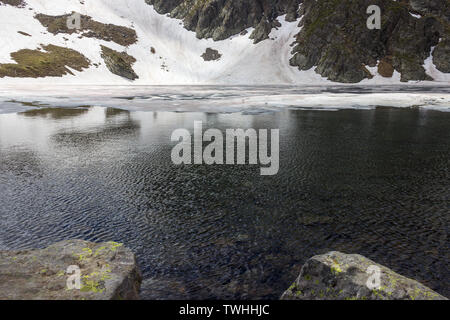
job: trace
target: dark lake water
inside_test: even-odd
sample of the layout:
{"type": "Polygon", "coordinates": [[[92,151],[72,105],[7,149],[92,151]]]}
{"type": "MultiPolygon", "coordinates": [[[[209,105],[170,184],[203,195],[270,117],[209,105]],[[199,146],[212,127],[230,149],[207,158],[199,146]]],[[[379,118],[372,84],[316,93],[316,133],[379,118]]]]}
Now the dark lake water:
{"type": "Polygon", "coordinates": [[[139,112],[96,107],[92,108],[45,108],[21,113],[0,115],[0,249],[16,249],[46,246],[56,241],[73,238],[95,241],[119,241],[134,250],[144,274],[142,297],[149,299],[277,299],[298,275],[301,265],[311,256],[333,250],[362,254],[406,276],[414,278],[442,294],[450,297],[448,236],[450,212],[450,113],[411,108],[393,109],[322,111],[292,110],[258,114],[233,114],[139,112]],[[280,128],[280,170],[277,176],[260,176],[259,165],[174,166],[171,161],[171,132],[178,128],[192,128],[194,120],[202,120],[205,128],[280,128]]]}

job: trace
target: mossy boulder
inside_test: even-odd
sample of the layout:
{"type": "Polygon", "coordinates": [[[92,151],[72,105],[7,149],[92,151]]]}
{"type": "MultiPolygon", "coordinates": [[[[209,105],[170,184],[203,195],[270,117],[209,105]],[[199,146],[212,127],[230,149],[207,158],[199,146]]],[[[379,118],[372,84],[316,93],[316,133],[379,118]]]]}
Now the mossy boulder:
{"type": "Polygon", "coordinates": [[[315,256],[308,260],[303,266],[299,276],[289,289],[282,295],[281,300],[447,300],[446,298],[430,289],[418,282],[400,275],[388,268],[376,263],[369,259],[357,254],[346,254],[334,251],[326,254],[315,256]],[[371,277],[375,276],[374,271],[376,267],[380,271],[379,283],[371,277]]]}
{"type": "Polygon", "coordinates": [[[104,60],[107,67],[110,71],[112,73],[130,80],[134,80],[139,78],[131,66],[136,62],[136,59],[124,52],[119,52],[102,45],[101,46],[101,56],[104,60]]]}
{"type": "Polygon", "coordinates": [[[139,292],[142,279],[135,257],[131,250],[116,242],[95,243],[79,240],[61,241],[44,249],[20,251],[0,251],[0,300],[98,300],[139,299],[139,292]],[[72,271],[69,266],[79,268],[81,281],[79,289],[68,286],[72,271]]]}

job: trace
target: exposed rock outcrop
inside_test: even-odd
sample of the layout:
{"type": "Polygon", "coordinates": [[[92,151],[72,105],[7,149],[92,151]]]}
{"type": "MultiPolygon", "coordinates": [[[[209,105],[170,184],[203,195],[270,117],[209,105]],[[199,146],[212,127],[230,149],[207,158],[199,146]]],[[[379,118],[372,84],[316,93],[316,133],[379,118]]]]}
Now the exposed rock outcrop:
{"type": "Polygon", "coordinates": [[[222,40],[237,34],[250,27],[259,27],[259,34],[254,36],[255,42],[263,40],[267,38],[264,34],[268,35],[272,27],[268,30],[267,29],[278,16],[285,14],[288,21],[294,21],[298,18],[297,10],[302,0],[257,0],[253,1],[241,0],[146,0],[147,3],[153,5],[158,12],[162,14],[170,13],[170,17],[183,19],[185,26],[188,30],[195,31],[199,38],[212,38],[215,40],[222,40]],[[260,26],[262,20],[265,26],[260,26]]]}
{"type": "Polygon", "coordinates": [[[67,21],[73,14],[69,14],[58,16],[54,16],[42,14],[37,14],[35,17],[42,25],[46,27],[49,32],[55,35],[61,33],[71,34],[73,33],[82,32],[82,36],[85,37],[94,38],[107,41],[111,41],[124,46],[128,46],[137,42],[137,37],[136,31],[127,27],[101,23],[94,20],[88,16],[79,14],[79,25],[79,29],[75,28],[69,28],[67,21]]]}
{"type": "Polygon", "coordinates": [[[250,36],[250,39],[253,39],[255,44],[259,42],[269,38],[269,35],[272,29],[272,24],[268,20],[263,17],[260,22],[250,36]]]}
{"type": "Polygon", "coordinates": [[[281,299],[286,300],[447,300],[447,299],[416,281],[402,276],[396,273],[388,268],[378,264],[362,256],[354,254],[350,255],[338,252],[330,252],[326,254],[315,256],[308,260],[304,265],[299,276],[292,286],[283,294],[281,299]],[[375,268],[380,272],[379,282],[377,284],[375,268]]]}
{"type": "Polygon", "coordinates": [[[25,7],[26,4],[24,0],[0,0],[0,5],[4,4],[7,5],[15,6],[20,8],[25,7]]]}
{"type": "Polygon", "coordinates": [[[322,0],[261,0],[255,1],[233,0],[145,0],[160,13],[169,13],[171,17],[182,19],[186,28],[196,32],[198,38],[212,38],[216,40],[222,40],[239,33],[249,27],[255,28],[250,37],[256,43],[268,39],[272,29],[277,26],[277,17],[285,13],[288,21],[293,21],[303,15],[301,23],[302,29],[296,38],[290,64],[302,70],[314,69],[317,73],[335,82],[356,83],[374,76],[367,67],[376,67],[378,62],[383,61],[379,67],[384,77],[392,76],[394,69],[401,74],[401,81],[422,80],[434,80],[426,72],[423,66],[425,61],[430,55],[432,47],[437,46],[433,56],[437,69],[443,72],[448,72],[450,58],[447,44],[450,39],[450,5],[449,1],[423,0],[372,0],[350,1],[322,0]],[[381,29],[370,30],[367,26],[367,8],[372,5],[378,5],[381,9],[381,29]]]}
{"type": "Polygon", "coordinates": [[[206,61],[215,61],[220,59],[222,55],[218,52],[220,51],[211,48],[207,48],[205,52],[206,53],[203,53],[201,57],[206,61]]]}
{"type": "Polygon", "coordinates": [[[67,74],[73,74],[69,67],[77,71],[82,71],[90,66],[90,61],[82,54],[72,49],[62,47],[49,44],[35,50],[28,49],[24,49],[11,53],[11,57],[17,63],[10,63],[0,64],[0,78],[7,77],[27,77],[38,78],[51,76],[52,77],[60,77],[67,74]]]}
{"type": "Polygon", "coordinates": [[[20,251],[0,251],[0,300],[38,300],[42,299],[55,300],[103,300],[126,299],[139,299],[139,292],[142,278],[133,253],[121,244],[113,242],[101,243],[95,243],[79,240],[61,241],[44,249],[20,251]],[[79,267],[81,279],[81,289],[74,288],[69,290],[67,285],[70,275],[68,271],[69,266],[79,267]]]}
{"type": "MultiPolygon", "coordinates": [[[[350,1],[320,0],[305,0],[302,6],[303,18],[301,22],[302,30],[298,35],[290,65],[297,66],[301,70],[307,70],[315,67],[316,72],[332,81],[351,83],[359,82],[364,79],[373,77],[365,66],[375,67],[379,61],[392,56],[392,65],[395,70],[401,73],[401,81],[418,80],[433,80],[423,69],[424,60],[430,56],[431,48],[439,43],[439,38],[450,39],[450,24],[447,18],[449,5],[447,1],[414,1],[372,0],[350,1]],[[368,7],[375,4],[381,8],[381,29],[370,30],[367,26],[367,20],[369,16],[366,12],[368,7]]],[[[443,40],[441,47],[436,48],[435,55],[438,69],[444,73],[446,69],[445,58],[450,59],[443,40]]]]}
{"type": "Polygon", "coordinates": [[[118,52],[114,50],[102,45],[101,48],[102,51],[101,56],[104,60],[107,67],[112,73],[130,80],[134,80],[139,78],[131,66],[136,62],[136,59],[124,52],[118,52]]]}
{"type": "Polygon", "coordinates": [[[438,70],[439,70],[446,73],[450,73],[450,37],[443,40],[436,46],[436,47],[433,52],[433,62],[438,70]]]}

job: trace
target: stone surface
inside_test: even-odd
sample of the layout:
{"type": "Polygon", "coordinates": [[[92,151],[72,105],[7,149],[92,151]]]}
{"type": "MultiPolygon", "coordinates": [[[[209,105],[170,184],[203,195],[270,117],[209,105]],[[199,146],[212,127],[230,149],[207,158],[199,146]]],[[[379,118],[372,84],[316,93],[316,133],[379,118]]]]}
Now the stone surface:
{"type": "Polygon", "coordinates": [[[394,70],[392,63],[392,57],[387,56],[380,61],[378,65],[378,73],[382,76],[387,78],[391,78],[393,76],[394,70]]]}
{"type": "Polygon", "coordinates": [[[366,66],[375,67],[378,61],[386,62],[389,56],[389,64],[384,63],[380,68],[384,77],[392,76],[394,69],[401,74],[401,81],[434,80],[426,72],[423,66],[424,62],[430,55],[432,47],[437,46],[434,55],[434,61],[439,71],[448,72],[450,58],[447,43],[450,38],[450,2],[439,0],[372,0],[350,1],[324,0],[257,0],[253,1],[237,0],[146,0],[147,4],[152,4],[159,13],[168,14],[172,17],[182,19],[186,28],[196,32],[198,38],[212,38],[216,40],[222,40],[239,33],[250,27],[255,28],[250,37],[256,43],[267,40],[272,29],[278,27],[277,17],[286,14],[286,20],[294,21],[302,16],[300,24],[303,28],[296,37],[290,64],[302,70],[314,69],[320,75],[332,81],[347,83],[356,83],[373,77],[366,66]],[[381,30],[371,30],[367,29],[367,7],[375,4],[381,8],[381,30]]]}
{"type": "Polygon", "coordinates": [[[139,291],[142,278],[133,253],[121,244],[113,242],[101,243],[95,243],[79,240],[61,241],[44,249],[20,251],[0,251],[0,300],[10,299],[19,300],[94,300],[139,299],[139,291]],[[67,273],[69,266],[78,266],[81,271],[81,288],[68,290],[67,281],[71,275],[67,273]]]}
{"type": "Polygon", "coordinates": [[[262,18],[260,22],[250,36],[250,39],[253,39],[255,44],[269,38],[269,35],[272,29],[272,25],[267,19],[263,18],[262,18]]]}
{"type": "Polygon", "coordinates": [[[136,31],[130,28],[122,26],[118,26],[113,24],[106,24],[93,20],[90,16],[82,15],[80,13],[80,29],[68,28],[67,21],[71,15],[71,14],[56,16],[42,14],[38,14],[34,16],[51,34],[66,34],[79,33],[83,37],[94,38],[106,41],[111,41],[123,46],[130,46],[138,41],[136,31]]]}
{"type": "Polygon", "coordinates": [[[136,59],[124,52],[119,52],[102,45],[101,48],[102,51],[101,56],[105,62],[106,66],[112,73],[130,80],[134,80],[139,78],[131,66],[136,62],[136,59]]]}
{"type": "Polygon", "coordinates": [[[207,48],[205,52],[206,53],[203,53],[201,57],[205,60],[203,61],[215,61],[220,59],[222,55],[218,52],[220,51],[211,48],[207,48]]]}
{"type": "Polygon", "coordinates": [[[402,276],[396,273],[388,268],[378,264],[360,255],[354,254],[346,254],[334,251],[323,255],[314,256],[303,265],[299,276],[289,289],[281,297],[282,300],[447,300],[447,299],[416,281],[402,276]],[[368,283],[369,277],[373,276],[373,271],[367,269],[374,266],[378,267],[380,271],[380,286],[375,289],[369,289],[368,283]]]}
{"type": "MultiPolygon", "coordinates": [[[[251,1],[245,0],[146,0],[147,3],[154,6],[157,11],[162,14],[170,13],[171,17],[176,18],[183,19],[185,27],[189,30],[195,31],[199,38],[212,38],[215,40],[222,40],[237,34],[250,27],[258,27],[267,34],[267,29],[278,16],[285,14],[288,21],[295,21],[298,17],[297,9],[302,0],[255,0],[251,1]],[[268,25],[261,26],[261,20],[267,21],[268,25]]],[[[255,42],[266,39],[259,31],[259,36],[254,36],[255,42]]]]}
{"type": "MultiPolygon", "coordinates": [[[[439,39],[450,39],[450,24],[447,18],[449,5],[442,1],[416,1],[404,1],[382,0],[341,1],[331,0],[305,0],[301,8],[303,18],[300,24],[303,28],[297,36],[296,43],[290,63],[302,70],[308,70],[315,66],[316,72],[332,81],[351,83],[359,82],[364,79],[373,77],[365,66],[375,67],[376,62],[392,56],[392,67],[401,74],[401,81],[420,80],[433,80],[423,69],[424,60],[430,56],[431,48],[439,43],[439,39]],[[377,4],[381,9],[381,29],[369,30],[366,24],[369,16],[366,12],[369,5],[377,4]]],[[[437,63],[449,60],[449,53],[445,50],[443,41],[442,48],[435,53],[437,63]]],[[[445,70],[446,66],[440,66],[440,71],[445,70]]]]}
{"type": "Polygon", "coordinates": [[[436,47],[433,52],[433,62],[438,70],[442,71],[440,72],[450,73],[450,38],[448,38],[444,40],[441,40],[439,44],[436,47]]]}
{"type": "Polygon", "coordinates": [[[26,4],[24,0],[0,0],[0,5],[5,4],[5,5],[9,5],[19,7],[24,7],[26,4]]]}

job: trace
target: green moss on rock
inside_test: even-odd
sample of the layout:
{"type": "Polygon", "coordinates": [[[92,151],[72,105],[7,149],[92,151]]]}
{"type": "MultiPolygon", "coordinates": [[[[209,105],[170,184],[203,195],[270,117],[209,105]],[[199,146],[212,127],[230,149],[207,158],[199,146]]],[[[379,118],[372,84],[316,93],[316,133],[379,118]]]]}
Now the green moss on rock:
{"type": "Polygon", "coordinates": [[[134,80],[139,78],[131,66],[136,62],[136,59],[124,52],[119,52],[105,46],[101,45],[101,56],[104,60],[107,67],[112,73],[130,80],[134,80]]]}
{"type": "Polygon", "coordinates": [[[281,299],[288,300],[447,300],[447,299],[416,281],[402,276],[389,269],[370,260],[360,255],[353,254],[349,255],[334,251],[323,255],[314,256],[306,262],[303,266],[299,276],[296,280],[283,295],[281,299]],[[372,289],[367,286],[368,279],[373,273],[367,271],[370,266],[375,266],[379,268],[380,272],[380,282],[379,287],[372,289]]]}
{"type": "Polygon", "coordinates": [[[53,45],[42,46],[43,51],[39,48],[35,50],[27,49],[20,50],[11,54],[12,59],[16,61],[16,64],[12,63],[0,64],[0,78],[5,77],[27,77],[36,78],[52,76],[55,77],[60,77],[67,74],[73,74],[69,68],[71,68],[77,71],[82,71],[90,66],[90,61],[83,55],[75,50],[53,45]]]}
{"type": "Polygon", "coordinates": [[[113,242],[95,243],[79,240],[69,240],[54,244],[44,249],[29,250],[16,252],[12,251],[0,251],[0,300],[11,299],[22,300],[96,300],[139,299],[139,293],[142,277],[134,255],[130,249],[113,242]],[[67,282],[70,276],[67,272],[69,266],[78,266],[80,271],[81,288],[67,288],[67,282]]]}
{"type": "Polygon", "coordinates": [[[81,32],[83,37],[89,37],[107,41],[111,41],[124,46],[128,46],[137,42],[137,35],[135,30],[127,27],[101,23],[94,20],[90,17],[85,15],[80,15],[80,29],[67,28],[67,20],[72,15],[68,14],[59,16],[54,16],[42,14],[38,14],[34,17],[44,26],[45,26],[50,33],[55,34],[64,33],[69,34],[81,32]]]}

